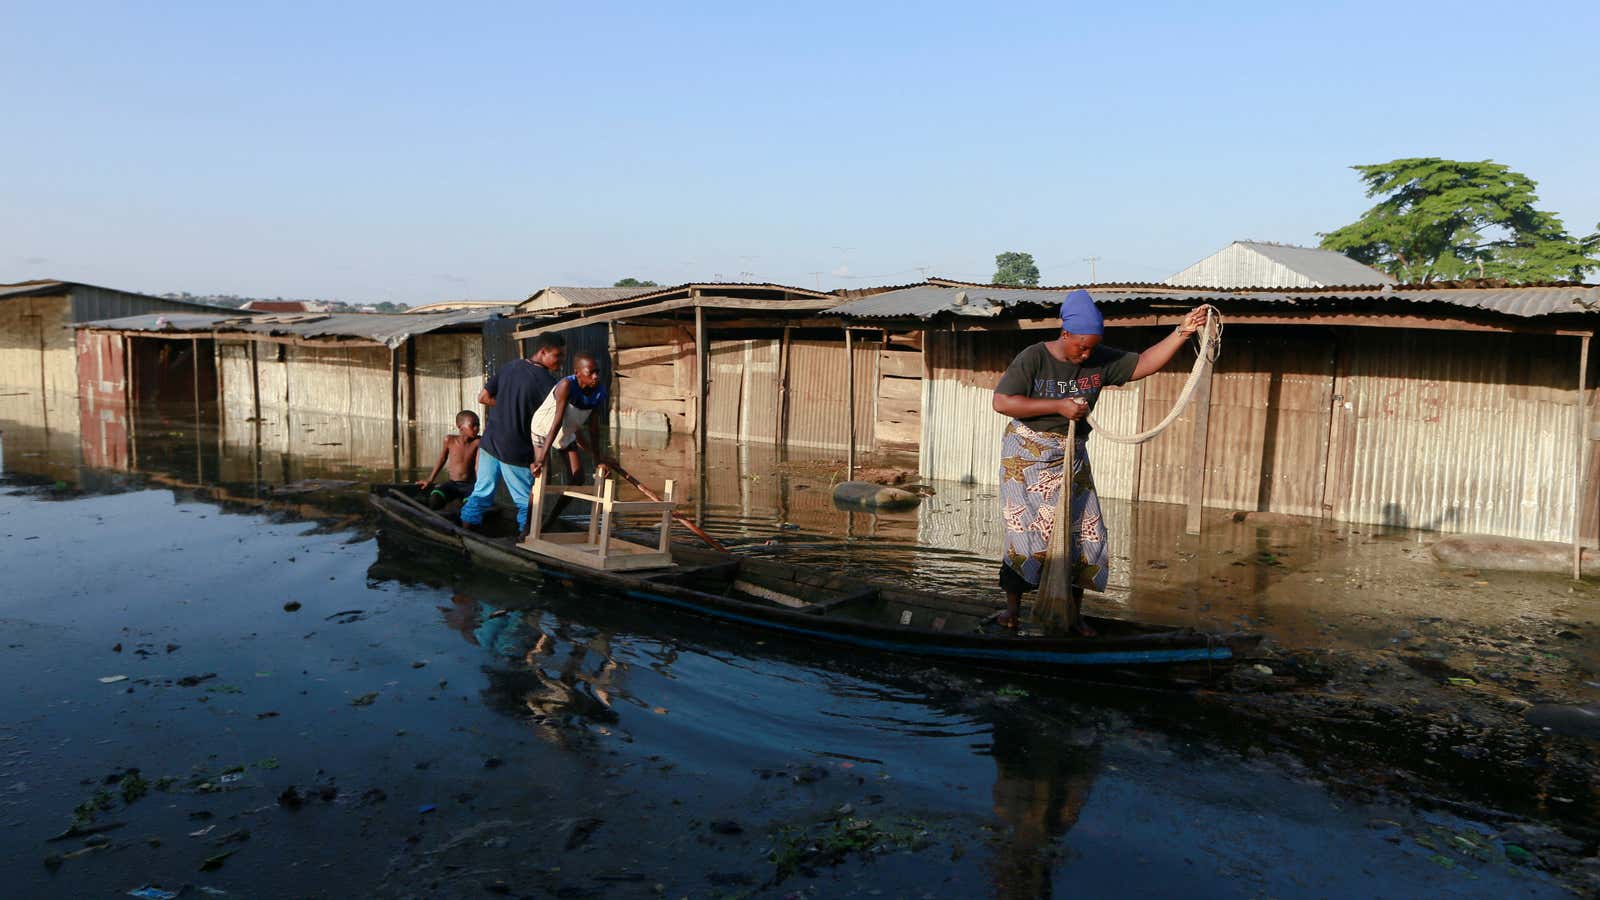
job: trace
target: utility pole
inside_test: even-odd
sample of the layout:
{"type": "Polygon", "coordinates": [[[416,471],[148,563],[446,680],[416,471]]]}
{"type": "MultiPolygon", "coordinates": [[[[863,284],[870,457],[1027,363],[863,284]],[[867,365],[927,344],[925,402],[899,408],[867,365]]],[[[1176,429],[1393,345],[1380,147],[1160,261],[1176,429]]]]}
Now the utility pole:
{"type": "Polygon", "coordinates": [[[1096,264],[1101,257],[1091,255],[1082,259],[1090,265],[1091,271],[1090,284],[1097,283],[1096,270],[1096,264]]]}
{"type": "Polygon", "coordinates": [[[816,290],[820,291],[820,275],[823,272],[817,271],[806,273],[814,276],[814,285],[816,290]]]}

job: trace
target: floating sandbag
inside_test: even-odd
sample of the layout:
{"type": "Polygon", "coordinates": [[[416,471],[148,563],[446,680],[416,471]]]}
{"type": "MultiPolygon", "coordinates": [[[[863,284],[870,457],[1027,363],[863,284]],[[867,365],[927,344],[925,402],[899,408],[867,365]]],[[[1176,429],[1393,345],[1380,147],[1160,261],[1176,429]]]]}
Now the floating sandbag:
{"type": "MultiPolygon", "coordinates": [[[[1573,550],[1570,544],[1535,541],[1488,535],[1460,535],[1439,540],[1432,547],[1432,553],[1437,560],[1447,565],[1481,569],[1557,573],[1571,571],[1573,550]]],[[[1600,555],[1591,549],[1584,549],[1582,559],[1582,571],[1586,574],[1600,574],[1600,555]]]]}
{"type": "Polygon", "coordinates": [[[907,509],[918,506],[923,494],[915,490],[860,481],[847,481],[835,485],[832,495],[834,502],[838,505],[877,510],[907,509]]]}

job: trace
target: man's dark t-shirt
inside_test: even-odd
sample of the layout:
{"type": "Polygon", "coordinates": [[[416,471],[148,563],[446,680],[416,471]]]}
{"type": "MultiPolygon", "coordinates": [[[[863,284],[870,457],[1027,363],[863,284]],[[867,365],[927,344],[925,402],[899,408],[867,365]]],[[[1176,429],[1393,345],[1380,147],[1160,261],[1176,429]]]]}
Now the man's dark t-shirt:
{"type": "Polygon", "coordinates": [[[485,430],[480,447],[503,463],[519,466],[529,466],[534,458],[528,423],[559,379],[545,367],[523,359],[517,359],[502,365],[489,379],[484,388],[496,402],[488,410],[485,430]]]}
{"type": "MultiPolygon", "coordinates": [[[[1124,385],[1131,379],[1140,355],[1100,345],[1096,347],[1082,365],[1057,360],[1049,352],[1045,343],[1036,343],[1020,352],[1002,376],[995,390],[997,394],[1015,395],[1038,399],[1054,399],[1076,397],[1087,401],[1092,412],[1102,387],[1124,385]]],[[[1034,431],[1065,433],[1069,420],[1058,414],[1018,419],[1034,431]]],[[[1087,421],[1079,419],[1076,434],[1085,438],[1092,430],[1087,421]]]]}

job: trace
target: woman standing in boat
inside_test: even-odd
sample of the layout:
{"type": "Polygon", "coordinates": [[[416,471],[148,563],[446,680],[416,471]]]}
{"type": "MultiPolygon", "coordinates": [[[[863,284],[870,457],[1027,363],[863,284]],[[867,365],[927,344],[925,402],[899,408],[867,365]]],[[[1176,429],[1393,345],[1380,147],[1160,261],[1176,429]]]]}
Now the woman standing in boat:
{"type": "Polygon", "coordinates": [[[1083,588],[1105,589],[1108,572],[1106,535],[1085,441],[1092,430],[1085,418],[1093,411],[1102,388],[1139,380],[1164,368],[1190,336],[1206,324],[1205,308],[1193,309],[1171,335],[1138,354],[1103,346],[1104,321],[1089,292],[1081,289],[1069,293],[1061,307],[1062,329],[1059,338],[1035,344],[1020,352],[1000,379],[991,404],[995,412],[1012,417],[1002,439],[1000,493],[1005,530],[1004,551],[999,580],[1008,605],[1000,624],[1015,629],[1019,623],[1021,595],[1037,588],[1052,536],[1058,491],[1062,487],[1067,423],[1077,421],[1072,485],[1070,526],[1075,530],[1072,589],[1067,616],[1069,631],[1089,637],[1095,633],[1080,616],[1083,588]]]}

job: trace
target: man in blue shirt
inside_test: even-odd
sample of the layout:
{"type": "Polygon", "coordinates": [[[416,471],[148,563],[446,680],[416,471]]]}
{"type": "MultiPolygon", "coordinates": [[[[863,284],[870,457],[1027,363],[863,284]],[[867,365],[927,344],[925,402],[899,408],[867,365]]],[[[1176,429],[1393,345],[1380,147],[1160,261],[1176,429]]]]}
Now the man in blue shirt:
{"type": "Polygon", "coordinates": [[[519,534],[527,530],[534,449],[528,423],[557,382],[565,350],[565,340],[559,333],[544,333],[535,338],[533,356],[505,363],[491,376],[479,396],[479,402],[488,408],[486,428],[479,447],[476,482],[472,493],[463,504],[460,515],[462,524],[472,529],[481,526],[484,514],[492,505],[497,482],[503,479],[516,506],[519,534]]]}

